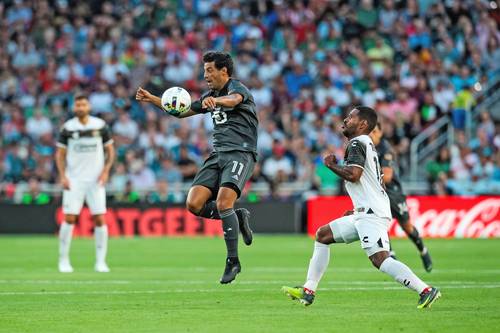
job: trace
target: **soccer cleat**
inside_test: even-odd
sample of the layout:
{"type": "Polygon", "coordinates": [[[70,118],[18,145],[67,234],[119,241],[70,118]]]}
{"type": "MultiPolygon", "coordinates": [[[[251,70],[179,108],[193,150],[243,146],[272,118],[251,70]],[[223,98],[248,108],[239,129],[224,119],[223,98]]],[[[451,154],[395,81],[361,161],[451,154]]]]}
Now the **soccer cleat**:
{"type": "Polygon", "coordinates": [[[225,269],[220,281],[221,284],[226,284],[230,283],[235,279],[237,274],[241,272],[241,266],[238,258],[227,258],[226,263],[225,269]]]}
{"type": "Polygon", "coordinates": [[[71,273],[73,272],[73,268],[70,263],[68,259],[62,260],[60,260],[58,266],[59,272],[64,273],[71,273]]]}
{"type": "Polygon", "coordinates": [[[250,213],[247,209],[243,208],[238,208],[240,209],[235,210],[235,212],[238,218],[240,232],[241,232],[244,243],[248,246],[252,244],[253,238],[253,234],[251,229],[250,228],[249,223],[250,213]]]}
{"type": "Polygon", "coordinates": [[[424,267],[427,272],[431,272],[433,267],[432,266],[432,261],[429,253],[427,249],[424,249],[424,253],[421,253],[421,257],[424,267]]]}
{"type": "Polygon", "coordinates": [[[107,264],[105,263],[96,263],[95,266],[95,271],[99,273],[106,273],[110,272],[110,270],[107,264]]]}
{"type": "Polygon", "coordinates": [[[281,290],[288,296],[292,298],[294,300],[296,300],[305,306],[308,306],[312,304],[314,300],[315,296],[314,292],[306,289],[302,287],[293,287],[283,286],[281,290]]]}
{"type": "Polygon", "coordinates": [[[437,288],[433,287],[428,287],[420,294],[420,298],[418,303],[417,305],[417,309],[430,308],[435,301],[442,296],[440,292],[437,288]]]}

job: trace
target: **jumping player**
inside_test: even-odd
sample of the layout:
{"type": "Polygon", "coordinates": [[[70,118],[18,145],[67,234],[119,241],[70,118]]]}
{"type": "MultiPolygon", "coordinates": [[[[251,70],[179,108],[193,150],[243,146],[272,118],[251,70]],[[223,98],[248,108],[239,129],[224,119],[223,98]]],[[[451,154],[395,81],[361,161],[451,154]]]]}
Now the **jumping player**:
{"type": "MultiPolygon", "coordinates": [[[[200,99],[192,103],[191,110],[181,114],[170,112],[174,117],[183,118],[210,112],[214,127],[213,151],[197,174],[187,196],[186,207],[195,215],[212,219],[221,219],[227,251],[226,266],[219,283],[225,284],[230,283],[242,269],[238,256],[238,230],[240,230],[245,244],[250,246],[253,237],[249,225],[250,212],[245,209],[234,210],[234,204],[239,197],[244,186],[252,174],[256,160],[257,132],[258,123],[255,104],[249,89],[239,81],[232,78],[233,68],[233,60],[229,54],[221,52],[208,52],[203,55],[204,71],[204,78],[208,85],[209,91],[203,94],[200,99]]],[[[155,96],[143,88],[138,88],[136,96],[137,100],[151,103],[163,110],[160,97],[155,96]]]]}

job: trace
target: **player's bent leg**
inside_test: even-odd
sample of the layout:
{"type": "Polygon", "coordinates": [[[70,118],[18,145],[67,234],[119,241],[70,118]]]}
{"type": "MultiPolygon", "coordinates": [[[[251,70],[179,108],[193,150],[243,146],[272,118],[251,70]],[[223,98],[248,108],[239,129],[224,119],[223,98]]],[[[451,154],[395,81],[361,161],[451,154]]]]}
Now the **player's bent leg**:
{"type": "Polygon", "coordinates": [[[302,287],[282,287],[282,291],[294,300],[298,301],[302,304],[307,306],[312,304],[314,300],[316,291],[321,280],[329,264],[330,256],[330,250],[329,245],[333,243],[349,243],[358,239],[357,231],[354,226],[353,216],[345,216],[329,223],[321,227],[317,230],[313,253],[309,264],[306,281],[302,287]]]}
{"type": "Polygon", "coordinates": [[[438,289],[428,285],[421,280],[412,272],[410,268],[403,263],[390,257],[389,251],[381,251],[373,254],[369,257],[373,265],[383,272],[391,276],[398,282],[404,286],[419,293],[420,297],[416,308],[421,308],[430,307],[441,295],[438,289]]]}
{"type": "Polygon", "coordinates": [[[430,254],[428,250],[425,246],[423,240],[420,235],[417,229],[410,223],[408,214],[405,215],[401,219],[397,219],[400,225],[407,235],[409,239],[413,242],[419,251],[422,261],[424,267],[427,272],[431,272],[433,267],[432,260],[430,254]]]}
{"type": "Polygon", "coordinates": [[[60,227],[59,234],[59,255],[58,268],[61,273],[73,273],[73,268],[70,262],[69,256],[72,237],[73,229],[79,215],[65,214],[64,219],[60,227]]]}
{"type": "Polygon", "coordinates": [[[107,249],[108,241],[108,230],[103,213],[98,215],[93,215],[92,218],[95,225],[94,231],[95,243],[96,256],[95,269],[96,272],[104,273],[111,272],[106,262],[107,249]]]}
{"type": "Polygon", "coordinates": [[[210,200],[213,195],[211,190],[209,188],[202,185],[194,185],[189,190],[186,202],[186,208],[192,213],[197,216],[199,216],[214,219],[220,219],[215,202],[210,200]]]}
{"type": "Polygon", "coordinates": [[[225,284],[232,282],[236,277],[237,274],[241,272],[241,267],[238,256],[238,241],[239,227],[238,218],[234,210],[234,204],[239,194],[233,189],[229,187],[221,186],[218,193],[216,203],[220,218],[221,216],[225,243],[226,243],[227,255],[225,270],[220,280],[220,283],[225,284]]]}

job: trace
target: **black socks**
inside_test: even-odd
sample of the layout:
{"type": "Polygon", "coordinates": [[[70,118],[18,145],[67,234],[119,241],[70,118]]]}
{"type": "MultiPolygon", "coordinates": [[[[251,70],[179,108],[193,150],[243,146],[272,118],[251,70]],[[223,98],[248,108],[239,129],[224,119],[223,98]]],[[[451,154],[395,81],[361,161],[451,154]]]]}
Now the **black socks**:
{"type": "Polygon", "coordinates": [[[217,206],[215,201],[207,201],[202,209],[199,213],[198,216],[211,219],[221,219],[221,218],[218,211],[217,206]]]}
{"type": "Polygon", "coordinates": [[[222,224],[227,250],[227,258],[233,258],[238,257],[238,239],[239,227],[238,218],[233,208],[219,211],[219,215],[222,220],[222,224]]]}
{"type": "Polygon", "coordinates": [[[412,232],[408,234],[408,236],[413,242],[416,246],[418,250],[422,253],[424,249],[424,246],[422,238],[420,237],[419,233],[416,228],[415,229],[414,227],[412,232]]]}

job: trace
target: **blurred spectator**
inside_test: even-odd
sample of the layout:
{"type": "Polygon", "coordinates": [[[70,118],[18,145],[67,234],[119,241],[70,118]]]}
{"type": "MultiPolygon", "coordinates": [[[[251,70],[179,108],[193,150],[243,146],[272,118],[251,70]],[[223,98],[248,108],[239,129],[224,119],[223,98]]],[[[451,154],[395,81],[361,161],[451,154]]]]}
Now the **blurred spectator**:
{"type": "Polygon", "coordinates": [[[28,183],[29,189],[28,191],[24,192],[21,199],[21,203],[26,205],[30,204],[43,205],[51,203],[51,198],[49,194],[41,191],[39,181],[35,178],[31,178],[28,183]]]}
{"type": "Polygon", "coordinates": [[[293,167],[292,163],[289,158],[285,156],[285,147],[278,143],[275,143],[273,149],[273,154],[269,158],[264,161],[262,169],[263,174],[269,179],[273,181],[280,182],[290,180],[293,174],[293,167]]]}
{"type": "Polygon", "coordinates": [[[448,148],[441,148],[437,157],[435,161],[429,161],[426,166],[426,169],[429,177],[429,181],[432,187],[434,183],[438,180],[441,174],[449,175],[451,170],[451,161],[450,152],[448,148]]]}
{"type": "Polygon", "coordinates": [[[51,134],[53,130],[53,126],[51,122],[48,118],[43,115],[41,110],[36,110],[33,117],[28,119],[26,125],[26,131],[30,136],[34,140],[38,140],[42,135],[47,134],[51,134]]]}
{"type": "Polygon", "coordinates": [[[168,182],[165,180],[159,180],[156,185],[156,190],[149,194],[147,200],[150,203],[156,204],[157,203],[182,203],[185,199],[182,193],[170,191],[168,182]]]}
{"type": "Polygon", "coordinates": [[[133,186],[131,181],[127,181],[125,188],[123,192],[116,192],[114,196],[114,200],[117,202],[126,203],[135,203],[139,202],[141,198],[138,192],[134,190],[133,191],[133,186]]]}
{"type": "Polygon", "coordinates": [[[195,161],[189,157],[188,148],[184,145],[183,144],[180,148],[180,153],[179,158],[177,162],[178,166],[183,178],[182,177],[183,181],[190,181],[194,180],[194,178],[198,170],[198,166],[197,166],[195,161]]]}

